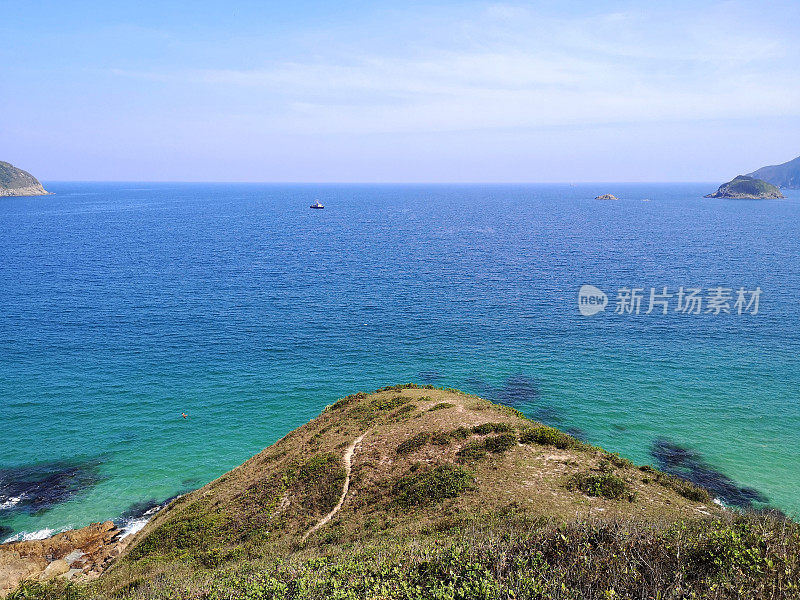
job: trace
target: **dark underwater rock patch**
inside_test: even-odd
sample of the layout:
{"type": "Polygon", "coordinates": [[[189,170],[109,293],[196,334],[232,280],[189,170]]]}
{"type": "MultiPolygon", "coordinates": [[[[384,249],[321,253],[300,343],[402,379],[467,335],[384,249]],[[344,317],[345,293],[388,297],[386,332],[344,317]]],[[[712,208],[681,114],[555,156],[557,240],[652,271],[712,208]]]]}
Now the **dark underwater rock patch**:
{"type": "Polygon", "coordinates": [[[501,386],[494,386],[477,377],[473,377],[467,380],[467,386],[473,390],[480,396],[497,403],[513,407],[524,407],[527,415],[537,421],[553,427],[561,427],[563,419],[559,411],[555,407],[541,404],[538,382],[533,378],[524,374],[516,374],[507,378],[506,382],[501,386]]]}
{"type": "Polygon", "coordinates": [[[559,427],[562,421],[560,413],[555,408],[547,406],[536,406],[533,410],[532,416],[535,420],[550,426],[559,427]]]}
{"type": "Polygon", "coordinates": [[[123,523],[128,521],[142,518],[155,509],[160,508],[167,504],[171,499],[163,502],[153,499],[134,502],[114,521],[117,524],[123,523]]]}
{"type": "Polygon", "coordinates": [[[203,485],[204,481],[197,477],[193,477],[182,480],[181,485],[182,489],[186,491],[181,493],[183,493],[195,490],[203,485]]]}
{"type": "Polygon", "coordinates": [[[537,380],[525,374],[517,374],[509,377],[502,386],[494,386],[476,377],[470,378],[467,382],[468,387],[474,390],[478,395],[494,402],[513,407],[525,406],[528,415],[539,422],[552,426],[560,426],[563,421],[558,410],[551,406],[544,405],[539,402],[540,394],[537,380]]]}
{"type": "Polygon", "coordinates": [[[677,476],[709,490],[715,496],[727,504],[743,508],[750,507],[755,503],[766,503],[768,500],[766,496],[757,490],[749,487],[741,486],[724,474],[710,466],[699,453],[663,438],[654,440],[651,450],[651,454],[656,461],[659,469],[669,474],[677,476]]]}
{"type": "Polygon", "coordinates": [[[536,380],[529,376],[522,374],[509,376],[503,386],[494,386],[485,382],[478,378],[472,378],[468,380],[469,386],[475,389],[479,395],[495,402],[510,406],[516,406],[522,404],[533,402],[539,398],[539,392],[536,380]]]}
{"type": "Polygon", "coordinates": [[[418,376],[423,383],[430,384],[438,383],[437,382],[442,379],[442,375],[439,371],[435,370],[425,370],[419,372],[418,376]]]}
{"type": "Polygon", "coordinates": [[[583,442],[588,443],[588,437],[585,431],[580,428],[576,427],[570,427],[565,429],[565,433],[566,433],[575,438],[583,442]]]}
{"type": "Polygon", "coordinates": [[[185,493],[187,493],[192,490],[188,490],[172,496],[164,500],[151,499],[135,502],[129,506],[129,508],[113,521],[118,525],[123,525],[129,522],[151,516],[168,505],[172,501],[185,493]]]}
{"type": "Polygon", "coordinates": [[[91,488],[106,478],[99,473],[102,462],[98,457],[85,460],[62,460],[4,468],[0,468],[0,505],[6,504],[8,512],[23,512],[34,515],[43,513],[57,505],[68,501],[91,488]]]}

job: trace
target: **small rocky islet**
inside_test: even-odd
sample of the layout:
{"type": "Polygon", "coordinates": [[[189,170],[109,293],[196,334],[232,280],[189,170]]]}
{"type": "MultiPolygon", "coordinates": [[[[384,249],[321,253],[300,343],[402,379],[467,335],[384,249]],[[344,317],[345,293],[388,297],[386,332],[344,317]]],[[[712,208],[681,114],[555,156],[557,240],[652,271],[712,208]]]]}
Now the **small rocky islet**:
{"type": "Polygon", "coordinates": [[[745,199],[783,199],[784,197],[779,188],[765,181],[744,175],[739,175],[732,180],[720,186],[716,192],[704,196],[708,198],[745,199]]]}

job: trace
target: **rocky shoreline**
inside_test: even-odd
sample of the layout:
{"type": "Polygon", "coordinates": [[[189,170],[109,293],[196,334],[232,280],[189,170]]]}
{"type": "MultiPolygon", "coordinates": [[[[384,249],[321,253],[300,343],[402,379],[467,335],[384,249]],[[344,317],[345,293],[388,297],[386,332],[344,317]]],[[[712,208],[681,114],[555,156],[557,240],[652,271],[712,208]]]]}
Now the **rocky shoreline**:
{"type": "Polygon", "coordinates": [[[134,536],[128,535],[111,521],[96,523],[82,528],[63,532],[41,540],[32,540],[12,542],[0,544],[0,597],[4,597],[18,586],[23,580],[47,580],[60,577],[70,580],[90,580],[96,578],[127,546],[134,536]]]}
{"type": "Polygon", "coordinates": [[[42,185],[37,185],[29,186],[21,188],[8,189],[0,188],[0,197],[36,196],[47,195],[51,195],[52,193],[45,190],[42,185]]]}
{"type": "Polygon", "coordinates": [[[0,598],[4,598],[22,582],[26,580],[45,581],[59,577],[72,581],[87,581],[97,578],[130,544],[145,525],[180,495],[176,495],[163,501],[140,502],[133,506],[116,520],[94,523],[81,528],[67,530],[42,539],[26,539],[0,543],[0,598]]]}

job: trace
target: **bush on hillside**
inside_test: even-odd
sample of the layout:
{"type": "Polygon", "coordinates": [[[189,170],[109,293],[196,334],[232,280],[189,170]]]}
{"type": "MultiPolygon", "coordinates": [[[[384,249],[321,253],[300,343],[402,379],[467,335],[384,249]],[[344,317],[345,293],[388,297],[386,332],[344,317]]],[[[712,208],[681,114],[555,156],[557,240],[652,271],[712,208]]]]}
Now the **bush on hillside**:
{"type": "Polygon", "coordinates": [[[410,453],[423,447],[430,441],[431,434],[427,432],[421,432],[405,440],[397,446],[396,452],[401,455],[410,453]]]}
{"type": "Polygon", "coordinates": [[[523,430],[520,435],[520,442],[524,444],[529,444],[536,443],[536,444],[553,446],[559,449],[581,448],[583,445],[579,440],[555,428],[544,426],[539,426],[523,430]]]}
{"type": "Polygon", "coordinates": [[[394,486],[394,493],[397,503],[401,506],[406,507],[421,506],[436,503],[447,498],[455,498],[465,491],[474,489],[474,477],[459,466],[444,464],[427,471],[410,474],[399,479],[394,486]]]}

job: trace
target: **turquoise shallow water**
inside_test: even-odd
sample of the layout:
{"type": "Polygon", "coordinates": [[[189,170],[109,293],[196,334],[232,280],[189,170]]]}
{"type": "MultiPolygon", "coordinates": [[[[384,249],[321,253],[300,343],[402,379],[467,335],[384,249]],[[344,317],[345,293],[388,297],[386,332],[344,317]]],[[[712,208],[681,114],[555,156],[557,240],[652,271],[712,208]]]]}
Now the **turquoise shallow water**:
{"type": "Polygon", "coordinates": [[[148,506],[215,478],[319,413],[324,406],[348,393],[406,381],[458,387],[515,405],[525,413],[638,461],[676,468],[766,502],[796,516],[800,513],[800,405],[800,319],[798,315],[800,192],[782,201],[733,201],[701,199],[715,185],[355,186],[51,183],[52,197],[0,199],[0,433],[0,534],[5,537],[138,514],[148,506]],[[612,315],[616,291],[622,287],[718,287],[763,289],[758,315],[612,315]],[[576,292],[586,282],[609,292],[613,306],[592,318],[579,315],[576,292]],[[611,191],[622,199],[617,202],[594,201],[593,196],[611,191]],[[327,206],[323,212],[307,209],[317,197],[327,206]]]}

